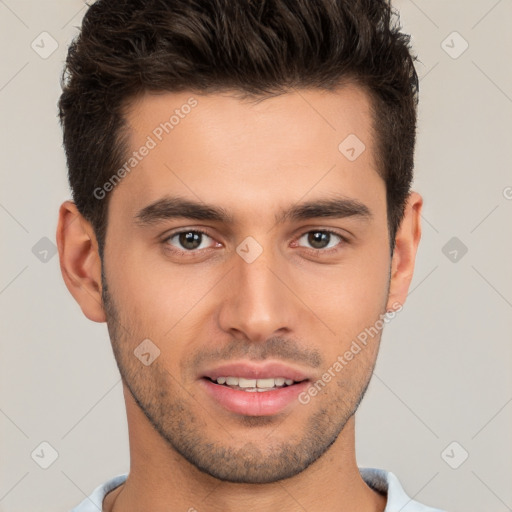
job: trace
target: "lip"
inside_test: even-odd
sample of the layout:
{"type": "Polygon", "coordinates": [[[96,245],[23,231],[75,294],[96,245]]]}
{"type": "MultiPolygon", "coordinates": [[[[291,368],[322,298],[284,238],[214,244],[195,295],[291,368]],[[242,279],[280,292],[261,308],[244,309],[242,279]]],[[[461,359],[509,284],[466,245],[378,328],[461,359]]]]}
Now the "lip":
{"type": "Polygon", "coordinates": [[[267,361],[260,363],[245,361],[226,363],[204,371],[200,377],[199,382],[205,392],[217,405],[230,412],[247,416],[269,416],[277,414],[289,407],[294,403],[298,403],[298,395],[307,388],[312,377],[299,369],[278,361],[267,361]],[[262,392],[250,392],[231,388],[214,382],[217,378],[231,376],[253,379],[276,378],[280,377],[297,381],[293,385],[262,392]]]}
{"type": "Polygon", "coordinates": [[[275,361],[273,362],[267,362],[259,364],[251,362],[241,362],[224,364],[205,371],[201,377],[207,377],[214,380],[220,377],[240,377],[248,379],[258,379],[283,377],[286,379],[290,379],[298,382],[311,379],[313,377],[297,369],[280,362],[275,361]]]}
{"type": "Polygon", "coordinates": [[[298,395],[306,389],[309,384],[309,380],[305,380],[292,385],[265,392],[249,392],[231,388],[227,386],[218,384],[213,382],[206,377],[199,379],[199,383],[208,395],[220,406],[226,410],[240,415],[249,416],[271,416],[282,412],[294,404],[299,405],[298,395]]]}

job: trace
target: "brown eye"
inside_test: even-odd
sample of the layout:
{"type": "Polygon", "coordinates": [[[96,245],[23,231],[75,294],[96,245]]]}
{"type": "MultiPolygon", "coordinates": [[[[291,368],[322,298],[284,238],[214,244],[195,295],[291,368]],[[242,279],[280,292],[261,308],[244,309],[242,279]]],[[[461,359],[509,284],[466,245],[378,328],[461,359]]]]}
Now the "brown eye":
{"type": "Polygon", "coordinates": [[[306,233],[300,237],[299,242],[302,241],[307,243],[311,249],[318,250],[332,249],[342,241],[344,241],[343,237],[331,231],[319,230],[314,230],[306,233]]]}
{"type": "Polygon", "coordinates": [[[177,250],[194,251],[198,249],[203,249],[208,247],[208,239],[211,239],[205,232],[193,230],[177,232],[166,239],[166,243],[176,248],[177,250]],[[176,239],[176,243],[171,242],[176,239]]]}

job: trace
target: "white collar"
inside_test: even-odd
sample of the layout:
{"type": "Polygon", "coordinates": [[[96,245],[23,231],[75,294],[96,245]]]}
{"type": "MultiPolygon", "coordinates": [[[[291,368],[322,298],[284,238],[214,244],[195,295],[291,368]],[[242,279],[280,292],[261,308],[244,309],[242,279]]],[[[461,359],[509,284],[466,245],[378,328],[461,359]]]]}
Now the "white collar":
{"type": "MultiPolygon", "coordinates": [[[[387,496],[387,504],[384,512],[443,512],[442,510],[429,507],[421,504],[409,497],[405,492],[396,476],[391,472],[380,469],[372,468],[359,468],[360,474],[369,487],[382,494],[387,496]]],[[[124,473],[116,476],[97,487],[88,498],[84,500],[70,512],[95,512],[102,511],[103,500],[107,494],[120,485],[127,479],[128,474],[124,473]]]]}

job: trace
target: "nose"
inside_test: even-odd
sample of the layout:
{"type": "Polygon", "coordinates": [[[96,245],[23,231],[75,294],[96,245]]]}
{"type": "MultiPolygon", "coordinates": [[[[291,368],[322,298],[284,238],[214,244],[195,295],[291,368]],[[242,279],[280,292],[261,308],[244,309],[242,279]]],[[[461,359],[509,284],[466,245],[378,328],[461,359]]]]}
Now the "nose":
{"type": "Polygon", "coordinates": [[[300,302],[294,294],[290,276],[285,270],[286,262],[280,261],[268,250],[264,250],[255,260],[249,263],[237,254],[234,258],[234,268],[229,274],[229,281],[226,286],[225,294],[220,306],[218,320],[221,328],[236,339],[246,339],[253,342],[262,342],[274,335],[288,333],[294,331],[300,315],[300,302]]]}

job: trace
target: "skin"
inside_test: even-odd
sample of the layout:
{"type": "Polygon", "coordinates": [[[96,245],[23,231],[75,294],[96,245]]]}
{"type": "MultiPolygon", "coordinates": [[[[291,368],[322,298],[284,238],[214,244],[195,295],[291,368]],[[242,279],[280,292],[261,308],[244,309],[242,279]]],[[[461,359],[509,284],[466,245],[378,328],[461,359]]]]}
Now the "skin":
{"type": "Polygon", "coordinates": [[[369,488],[359,475],[355,455],[355,411],[368,385],[378,353],[381,331],[306,406],[294,401],[281,413],[266,417],[241,415],[224,410],[204,392],[198,380],[207,366],[235,360],[276,360],[308,373],[315,382],[349,347],[358,334],[374,324],[381,314],[405,302],[421,234],[420,219],[423,198],[414,191],[410,195],[391,259],[387,227],[385,183],[377,173],[368,96],[354,85],[331,92],[316,90],[294,91],[256,103],[242,100],[231,94],[168,93],[139,97],[127,111],[131,151],[140,147],[156,127],[193,95],[199,103],[111,193],[103,266],[92,226],[79,214],[74,204],[67,200],[60,208],[57,236],[62,274],[68,288],[89,320],[107,322],[114,352],[122,376],[129,431],[131,466],[127,482],[106,496],[103,510],[133,512],[138,510],[259,511],[384,511],[386,498],[369,488]],[[233,224],[182,218],[165,220],[143,227],[136,224],[136,212],[167,194],[221,206],[233,216],[233,224]],[[333,197],[334,192],[366,204],[373,217],[319,218],[276,224],[274,216],[281,210],[301,202],[333,197]],[[172,233],[202,228],[208,231],[194,257],[170,252],[174,249],[187,250],[172,233]],[[329,254],[314,250],[307,233],[331,229],[348,238],[348,243],[332,236],[327,247],[339,249],[329,254]],[[351,132],[364,142],[366,150],[352,163],[337,148],[351,132]],[[147,337],[160,349],[160,356],[146,367],[133,354],[134,349],[147,337]],[[237,254],[236,247],[249,235],[261,245],[263,253],[250,264],[237,254]]]}

